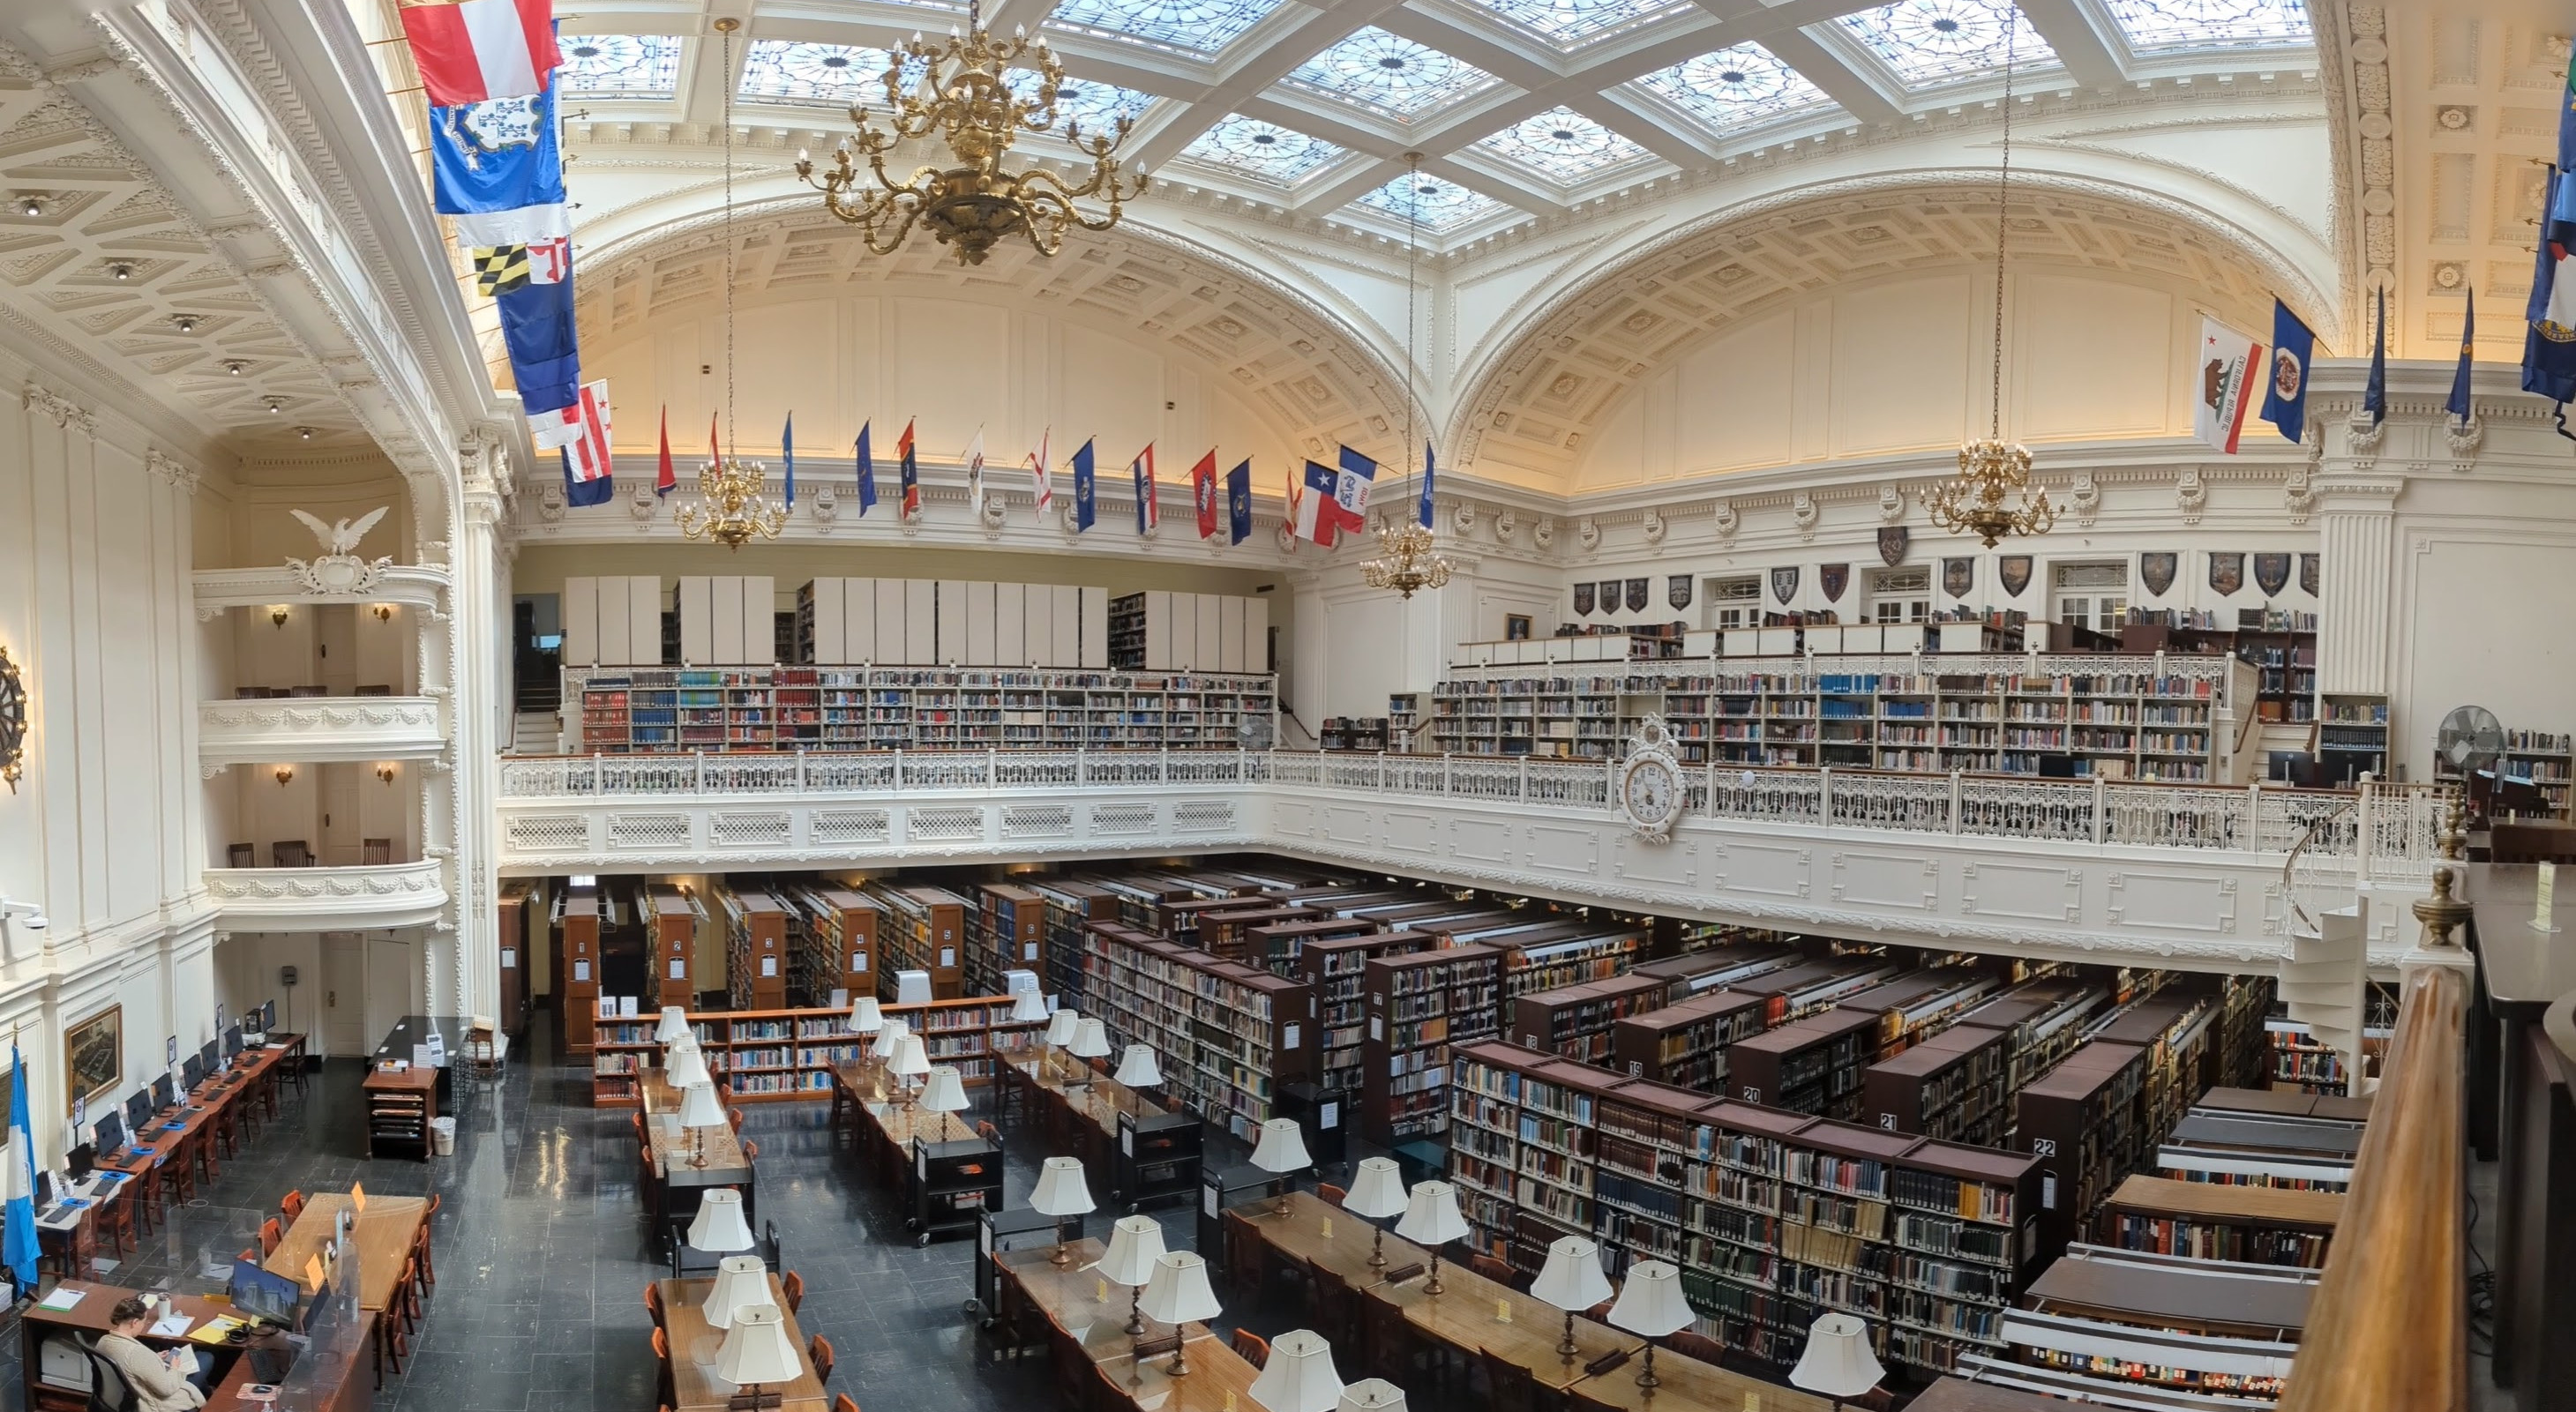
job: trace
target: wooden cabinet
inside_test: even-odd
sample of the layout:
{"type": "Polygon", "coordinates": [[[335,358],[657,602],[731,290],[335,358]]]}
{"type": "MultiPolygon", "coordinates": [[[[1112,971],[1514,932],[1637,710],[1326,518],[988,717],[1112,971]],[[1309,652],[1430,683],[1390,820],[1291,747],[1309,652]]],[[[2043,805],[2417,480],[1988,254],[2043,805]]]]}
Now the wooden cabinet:
{"type": "Polygon", "coordinates": [[[978,994],[1000,995],[1006,992],[1005,973],[1016,969],[1041,973],[1046,930],[1045,902],[1034,890],[1013,884],[986,884],[976,888],[974,913],[969,924],[963,979],[978,994]]]}
{"type": "Polygon", "coordinates": [[[558,1018],[563,1027],[567,1052],[581,1056],[592,1052],[598,997],[601,985],[600,898],[595,884],[570,887],[562,901],[558,920],[556,996],[558,1018]]]}
{"type": "Polygon", "coordinates": [[[836,988],[853,997],[875,993],[877,970],[875,962],[885,911],[877,901],[847,888],[817,886],[804,889],[793,897],[802,914],[798,951],[790,980],[802,983],[809,1003],[824,1004],[836,988]]]}
{"type": "Polygon", "coordinates": [[[535,885],[525,880],[505,883],[497,911],[498,987],[497,1022],[506,1033],[516,1036],[525,1031],[531,1003],[529,976],[538,896],[535,885]]]}
{"type": "Polygon", "coordinates": [[[736,1008],[751,1010],[783,1009],[786,1005],[787,969],[785,909],[776,898],[765,892],[725,892],[718,894],[726,915],[727,955],[727,989],[736,1008]]]}
{"type": "Polygon", "coordinates": [[[645,917],[651,984],[656,1006],[694,1005],[696,990],[694,958],[697,910],[678,886],[658,883],[649,885],[642,900],[645,917]]]}
{"type": "Polygon", "coordinates": [[[897,974],[910,969],[928,973],[933,999],[954,999],[965,995],[963,937],[969,905],[964,898],[940,888],[872,885],[868,893],[886,908],[888,925],[882,942],[883,958],[877,978],[878,993],[886,1000],[898,999],[897,974]]]}

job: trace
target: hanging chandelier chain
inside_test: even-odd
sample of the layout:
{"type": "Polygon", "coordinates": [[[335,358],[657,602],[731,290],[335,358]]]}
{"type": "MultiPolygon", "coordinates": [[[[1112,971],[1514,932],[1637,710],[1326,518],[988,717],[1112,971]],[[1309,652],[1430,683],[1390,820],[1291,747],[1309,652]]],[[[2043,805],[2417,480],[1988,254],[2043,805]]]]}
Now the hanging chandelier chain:
{"type": "Polygon", "coordinates": [[[735,423],[735,364],[734,289],[736,275],[733,218],[734,133],[731,116],[735,83],[732,61],[733,33],[729,28],[723,32],[724,95],[722,105],[724,169],[723,176],[724,307],[726,380],[726,452],[729,456],[738,444],[735,423]]]}
{"type": "Polygon", "coordinates": [[[2007,217],[2011,169],[2014,63],[2016,50],[2018,10],[2008,4],[2003,12],[2006,34],[2001,136],[2002,157],[1998,182],[1998,228],[1990,401],[1990,438],[1999,440],[2005,287],[2005,262],[2008,227],[2007,217]]]}
{"type": "Polygon", "coordinates": [[[1418,374],[1417,302],[1418,292],[1418,229],[1421,153],[1408,152],[1406,353],[1404,454],[1406,458],[1406,484],[1409,489],[1410,473],[1414,451],[1416,382],[1418,374]]]}

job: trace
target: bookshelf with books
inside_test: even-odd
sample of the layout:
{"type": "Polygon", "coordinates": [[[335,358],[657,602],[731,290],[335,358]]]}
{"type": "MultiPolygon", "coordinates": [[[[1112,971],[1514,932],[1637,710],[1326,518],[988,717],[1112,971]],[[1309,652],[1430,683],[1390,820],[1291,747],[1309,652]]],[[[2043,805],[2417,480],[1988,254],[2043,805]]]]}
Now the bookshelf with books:
{"type": "Polygon", "coordinates": [[[1282,976],[1312,975],[1304,967],[1303,956],[1307,948],[1321,942],[1372,934],[1381,930],[1367,919],[1318,915],[1299,920],[1275,922],[1246,928],[1241,959],[1282,976]]]}
{"type": "Polygon", "coordinates": [[[1957,1026],[1989,1029],[2005,1034],[2005,1084],[2008,1092],[2016,1092],[2046,1072],[2082,1041],[2086,1021],[2114,1001],[2114,987],[2104,982],[2054,974],[2027,981],[1961,1015],[1957,1026]]]}
{"type": "Polygon", "coordinates": [[[2056,1065],[2014,1094],[2015,1148],[2037,1158],[2043,1178],[2040,1232],[2042,1250],[2052,1257],[2089,1226],[2095,1208],[2122,1178],[2137,1169],[2149,1144],[2140,1134],[2141,1096],[2149,1063],[2146,1048],[2096,1039],[2078,1046],[2056,1065]]]}
{"type": "Polygon", "coordinates": [[[1118,914],[1118,894],[1095,883],[1076,879],[1047,877],[1030,880],[1030,889],[1039,895],[1045,916],[1040,984],[1055,998],[1060,1006],[1084,1009],[1081,986],[1085,928],[1093,921],[1114,920],[1118,914]]]}
{"type": "Polygon", "coordinates": [[[1363,1041],[1362,1136],[1383,1147],[1446,1134],[1449,1110],[1447,1089],[1452,1046],[1490,1037],[1499,1032],[1503,997],[1503,954],[1490,947],[1473,944],[1407,955],[1377,957],[1365,962],[1363,988],[1367,1033],[1363,1041]]]}
{"type": "Polygon", "coordinates": [[[1305,1035],[1312,1023],[1311,992],[1303,981],[1289,980],[1156,937],[1125,924],[1103,922],[1086,927],[1082,994],[1118,1044],[1145,1043],[1161,1058],[1167,1099],[1247,1142],[1271,1114],[1278,1084],[1311,1078],[1305,1035]]]}
{"type": "Polygon", "coordinates": [[[2384,694],[2322,693],[2318,701],[2318,753],[2329,784],[2348,784],[2366,772],[2383,779],[2389,777],[2391,728],[2389,700],[2384,694]]]}
{"type": "MultiPolygon", "coordinates": [[[[1364,1083],[1362,1078],[1366,1011],[1365,987],[1367,963],[1377,958],[1411,954],[1425,948],[1425,939],[1411,932],[1364,930],[1360,933],[1313,937],[1294,952],[1295,974],[1309,985],[1314,1020],[1308,1036],[1315,1055],[1310,1070],[1318,1087],[1343,1093],[1345,1103],[1355,1103],[1364,1083]]],[[[1336,925],[1367,925],[1333,918],[1336,925]]]]}
{"type": "Polygon", "coordinates": [[[1876,1058],[1881,1015],[1874,1010],[1838,1007],[1742,1039],[1728,1050],[1729,1096],[1748,1103],[1849,1121],[1861,1113],[1862,1073],[1876,1058]]]}
{"type": "Polygon", "coordinates": [[[600,972],[602,903],[596,883],[576,882],[567,887],[556,909],[556,989],[564,1024],[566,1053],[577,1056],[591,1054],[594,1045],[596,1010],[602,979],[600,972]]]}
{"type": "Polygon", "coordinates": [[[807,1005],[827,1004],[836,989],[853,996],[875,993],[877,940],[884,927],[883,905],[860,892],[836,885],[813,885],[794,890],[788,895],[801,917],[801,925],[790,930],[794,948],[790,963],[791,993],[801,993],[807,1005]]]}
{"type": "MultiPolygon", "coordinates": [[[[2276,1088],[2291,1088],[2310,1094],[2341,1096],[2348,1093],[2350,1073],[2343,1053],[2319,1042],[2305,1024],[2284,1018],[2272,1018],[2265,1021],[2270,1056],[2269,1083],[2276,1088]]],[[[2393,1036],[2392,1028],[2366,1026],[2363,1032],[2363,1050],[2366,1057],[2382,1055],[2393,1036]]]]}
{"type": "Polygon", "coordinates": [[[1303,921],[1341,921],[1323,917],[1314,909],[1280,904],[1269,897],[1242,898],[1239,906],[1211,909],[1198,915],[1198,946],[1225,959],[1245,962],[1263,969],[1270,969],[1267,949],[1255,950],[1250,939],[1256,929],[1303,921]]]}
{"type": "Polygon", "coordinates": [[[869,884],[865,892],[885,908],[886,924],[880,938],[881,957],[876,982],[881,1000],[899,999],[899,975],[911,969],[928,975],[932,999],[952,999],[964,995],[963,934],[972,903],[954,893],[932,886],[905,886],[882,882],[869,884]]]}
{"type": "Polygon", "coordinates": [[[725,916],[728,997],[736,1010],[783,1010],[786,1003],[786,910],[777,898],[764,891],[738,891],[728,888],[717,891],[717,900],[725,916]]]}
{"type": "Polygon", "coordinates": [[[1838,1002],[1836,1008],[1871,1011],[1880,1019],[1872,1060],[1891,1058],[1920,1041],[1947,1029],[1959,1016],[2002,989],[2007,982],[2006,967],[2000,963],[1980,962],[1972,964],[1946,964],[1924,967],[1862,991],[1838,1002]]]}
{"type": "MultiPolygon", "coordinates": [[[[1608,979],[1626,972],[1642,954],[1650,936],[1647,926],[1524,913],[1525,922],[1504,924],[1515,929],[1503,934],[1480,935],[1476,943],[1494,948],[1500,960],[1500,978],[1506,995],[1515,997],[1557,987],[1608,979]]],[[[1451,940],[1460,940],[1471,933],[1452,932],[1451,940]]]]}
{"type": "MultiPolygon", "coordinates": [[[[711,1072],[737,1102],[828,1098],[833,1066],[857,1061],[864,1045],[850,1028],[846,1006],[691,1012],[687,1016],[711,1072]]],[[[1034,1047],[1045,1023],[1011,1021],[1013,1002],[1009,997],[974,997],[923,1004],[884,1006],[885,1016],[902,1019],[921,1035],[932,1062],[955,1065],[969,1086],[993,1082],[996,1059],[1034,1047]]],[[[653,1039],[659,1014],[598,1019],[598,1042],[592,1057],[592,1103],[595,1108],[635,1104],[637,1073],[660,1062],[661,1045],[653,1039]]]]}
{"type": "Polygon", "coordinates": [[[1630,1078],[1642,1078],[1715,1097],[1726,1093],[1730,1072],[1728,1049],[1738,1041],[1760,1033],[1767,1027],[1767,998],[1723,989],[1674,1001],[1659,1008],[1619,1019],[1613,1027],[1612,1066],[1630,1078]]]}
{"type": "Polygon", "coordinates": [[[2099,1240],[2109,1246],[2164,1255],[2321,1269],[2346,1200],[2344,1194],[2256,1185],[2194,1182],[2141,1174],[2124,1179],[2104,1204],[2099,1220],[2099,1240]]]}
{"type": "Polygon", "coordinates": [[[2258,721],[2306,724],[2316,719],[2317,618],[2315,614],[2267,608],[2239,609],[2232,648],[2237,658],[2256,670],[2255,717],[2258,721]]]}
{"type": "Polygon", "coordinates": [[[699,915],[691,897],[678,886],[666,883],[651,883],[645,886],[641,909],[645,914],[653,1001],[658,1006],[695,1004],[695,938],[699,915]]]}
{"type": "Polygon", "coordinates": [[[1386,717],[1326,717],[1319,732],[1319,750],[1330,752],[1384,753],[1389,749],[1390,725],[1386,717]]]}
{"type": "Polygon", "coordinates": [[[1667,1004],[1673,1004],[1738,984],[1749,979],[1803,963],[1806,955],[1795,946],[1779,941],[1777,933],[1763,933],[1757,938],[1726,942],[1635,965],[1631,973],[1659,978],[1667,983],[1667,1004]]]}
{"type": "Polygon", "coordinates": [[[966,941],[962,974],[965,988],[979,994],[1007,994],[1006,972],[1014,970],[1041,971],[1046,922],[1044,900],[1030,888],[1008,883],[987,883],[975,888],[972,909],[965,914],[966,941]]]}
{"type": "Polygon", "coordinates": [[[1763,972],[1731,984],[1728,989],[1766,999],[1766,1025],[1774,1027],[1822,1013],[1848,998],[1895,979],[1909,964],[1880,953],[1864,953],[1826,957],[1763,972]]]}
{"type": "Polygon", "coordinates": [[[1867,1068],[1862,1076],[1862,1117],[1884,1129],[1984,1147],[2002,1146],[2009,1126],[2009,1075],[2010,1035],[2004,1030],[1959,1024],[1867,1068]]]}
{"type": "Polygon", "coordinates": [[[2318,1272],[2280,1266],[2177,1257],[2085,1244],[2074,1248],[2033,1281],[2022,1304],[2005,1321],[2011,1359],[1980,1358],[1963,1369],[2083,1402],[2134,1407],[2260,1407],[2281,1397],[2317,1294],[2318,1272]]]}
{"type": "Polygon", "coordinates": [[[2269,1043],[2260,1021],[2269,1006],[2272,984],[2268,977],[2179,976],[2089,1029],[2092,1038],[2146,1049],[2147,1066],[2140,1095],[2140,1124],[2150,1146],[2172,1131],[2192,1102],[2212,1086],[2252,1087],[2269,1068],[2269,1043]]]}
{"type": "Polygon", "coordinates": [[[1607,1068],[1612,1064],[1615,1026],[1623,1019],[1663,1007],[1667,984],[1658,978],[1627,975],[1513,996],[1506,1036],[1526,1047],[1551,1052],[1581,1062],[1607,1068]]]}

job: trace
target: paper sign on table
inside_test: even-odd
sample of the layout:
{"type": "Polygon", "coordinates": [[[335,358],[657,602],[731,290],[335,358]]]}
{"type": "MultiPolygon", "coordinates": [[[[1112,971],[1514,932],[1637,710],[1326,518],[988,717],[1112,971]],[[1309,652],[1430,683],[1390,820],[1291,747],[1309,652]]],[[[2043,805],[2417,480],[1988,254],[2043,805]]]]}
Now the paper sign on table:
{"type": "Polygon", "coordinates": [[[359,1215],[363,1215],[366,1202],[362,1184],[353,1182],[350,1194],[351,1205],[354,1212],[359,1215]]]}

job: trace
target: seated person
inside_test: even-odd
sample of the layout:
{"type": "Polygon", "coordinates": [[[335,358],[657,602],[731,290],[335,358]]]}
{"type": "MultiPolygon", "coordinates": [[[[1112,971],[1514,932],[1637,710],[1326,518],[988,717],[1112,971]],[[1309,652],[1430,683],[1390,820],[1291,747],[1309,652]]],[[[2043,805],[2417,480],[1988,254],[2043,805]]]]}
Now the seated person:
{"type": "Polygon", "coordinates": [[[128,1295],[114,1306],[109,1315],[109,1331],[98,1339],[98,1353],[114,1365],[135,1393],[140,1412],[188,1412],[204,1406],[212,1360],[205,1352],[184,1346],[157,1353],[138,1340],[154,1320],[153,1308],[138,1296],[128,1295]]]}

